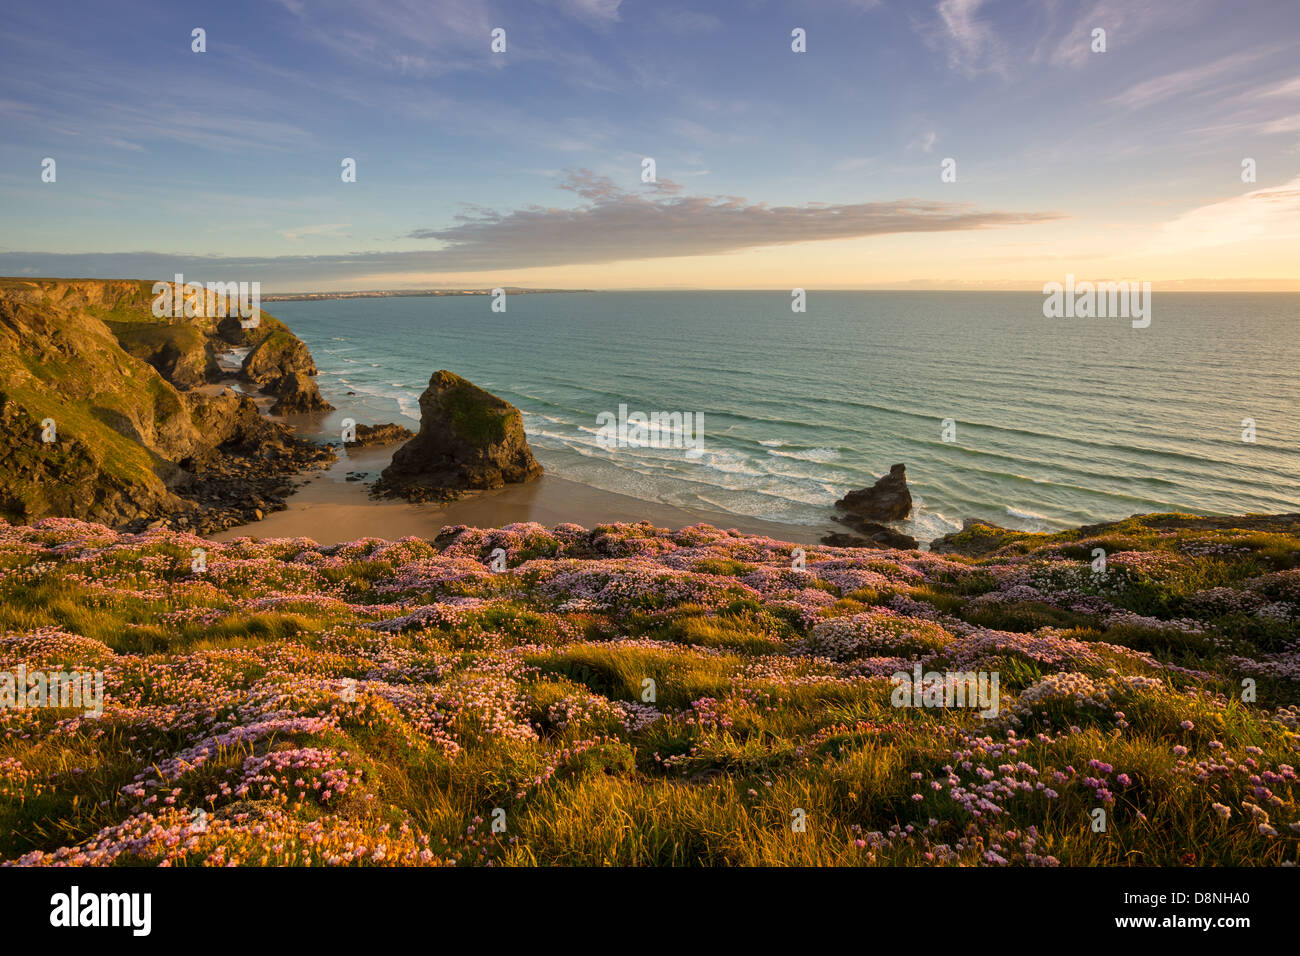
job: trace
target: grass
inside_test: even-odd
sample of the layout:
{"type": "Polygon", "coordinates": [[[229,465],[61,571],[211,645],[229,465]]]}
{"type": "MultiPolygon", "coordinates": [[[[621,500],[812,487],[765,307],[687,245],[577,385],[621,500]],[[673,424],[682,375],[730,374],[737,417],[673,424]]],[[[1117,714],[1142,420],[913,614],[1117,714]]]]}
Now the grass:
{"type": "Polygon", "coordinates": [[[512,412],[497,401],[488,401],[491,397],[467,381],[454,376],[453,385],[442,393],[441,400],[449,415],[459,436],[464,440],[475,445],[502,442],[506,436],[506,422],[512,412]]]}
{"type": "Polygon", "coordinates": [[[1217,527],[1153,516],[1109,529],[1115,576],[1101,585],[1087,575],[1094,535],[978,537],[966,553],[947,556],[808,548],[806,571],[791,576],[789,544],[702,528],[667,533],[646,527],[450,529],[438,542],[365,540],[324,549],[303,541],[214,543],[161,530],[134,537],[64,519],[0,531],[0,672],[73,667],[103,671],[108,694],[101,718],[55,708],[0,708],[0,860],[113,864],[788,865],[1280,865],[1300,858],[1296,773],[1298,586],[1289,531],[1248,521],[1217,527]],[[892,674],[913,667],[997,673],[1000,715],[986,720],[970,708],[894,706],[892,674]],[[507,550],[508,571],[487,570],[494,548],[507,550]],[[191,548],[206,549],[206,572],[190,569],[191,548]]]}

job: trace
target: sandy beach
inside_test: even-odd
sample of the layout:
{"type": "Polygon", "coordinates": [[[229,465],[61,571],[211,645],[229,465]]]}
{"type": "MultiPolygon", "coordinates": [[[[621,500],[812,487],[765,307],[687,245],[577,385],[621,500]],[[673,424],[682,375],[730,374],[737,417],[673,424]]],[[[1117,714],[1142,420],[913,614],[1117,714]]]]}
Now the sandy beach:
{"type": "Polygon", "coordinates": [[[325,470],[308,474],[283,511],[269,513],[262,521],[233,527],[209,536],[214,540],[227,541],[243,537],[264,538],[307,537],[321,544],[334,544],[368,536],[390,539],[412,536],[433,538],[446,526],[500,527],[511,523],[533,521],[549,527],[569,521],[589,528],[601,523],[649,521],[657,526],[676,529],[701,522],[803,544],[816,544],[824,534],[845,530],[829,521],[823,526],[793,525],[727,514],[688,510],[595,488],[548,474],[527,484],[468,494],[462,499],[446,504],[415,504],[398,500],[379,500],[369,497],[368,487],[388,463],[395,446],[347,451],[325,470]],[[364,475],[363,480],[347,480],[349,475],[364,475]]]}

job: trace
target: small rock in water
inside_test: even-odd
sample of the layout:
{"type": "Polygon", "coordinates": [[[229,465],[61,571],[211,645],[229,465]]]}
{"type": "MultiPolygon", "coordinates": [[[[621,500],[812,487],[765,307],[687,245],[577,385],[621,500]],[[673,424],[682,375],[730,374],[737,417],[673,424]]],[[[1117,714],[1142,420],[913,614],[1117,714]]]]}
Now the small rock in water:
{"type": "Polygon", "coordinates": [[[872,487],[850,492],[834,504],[836,508],[868,521],[895,521],[907,518],[912,508],[912,499],[907,485],[904,464],[894,464],[888,474],[877,481],[872,487]]]}

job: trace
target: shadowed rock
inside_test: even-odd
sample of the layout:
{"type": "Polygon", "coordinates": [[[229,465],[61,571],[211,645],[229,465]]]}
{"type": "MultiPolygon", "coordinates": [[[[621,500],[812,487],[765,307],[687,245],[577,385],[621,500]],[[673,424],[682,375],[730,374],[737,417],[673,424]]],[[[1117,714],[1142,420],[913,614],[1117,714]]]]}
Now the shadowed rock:
{"type": "Polygon", "coordinates": [[[286,414],[329,410],[333,409],[321,396],[316,381],[306,373],[296,371],[285,374],[266,390],[279,397],[271,409],[272,414],[286,414]]]}
{"type": "Polygon", "coordinates": [[[838,547],[854,547],[883,549],[891,548],[910,550],[918,547],[918,540],[881,524],[869,522],[844,522],[860,533],[855,535],[836,532],[825,536],[820,540],[822,544],[838,547]]]}
{"type": "Polygon", "coordinates": [[[506,484],[527,482],[541,475],[543,469],[533,456],[524,434],[521,414],[516,407],[446,370],[436,372],[420,398],[421,426],[417,436],[397,450],[375,488],[376,493],[416,501],[451,499],[464,490],[501,488],[506,484]]]}

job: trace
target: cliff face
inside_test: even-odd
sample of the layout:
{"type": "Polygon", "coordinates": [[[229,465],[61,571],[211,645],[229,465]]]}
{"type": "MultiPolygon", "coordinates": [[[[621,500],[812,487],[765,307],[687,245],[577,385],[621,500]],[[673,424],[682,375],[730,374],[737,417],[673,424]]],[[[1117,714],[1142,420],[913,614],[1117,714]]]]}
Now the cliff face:
{"type": "MultiPolygon", "coordinates": [[[[76,517],[118,526],[163,515],[184,516],[183,525],[203,526],[194,492],[206,468],[219,463],[225,446],[247,447],[250,441],[267,442],[305,457],[306,449],[282,427],[258,420],[252,401],[232,396],[206,396],[194,390],[216,374],[215,353],[227,347],[220,317],[156,319],[151,313],[152,283],[122,280],[0,280],[0,515],[20,523],[50,516],[76,517]]],[[[258,345],[274,337],[297,345],[283,350],[300,364],[307,349],[280,323],[264,313],[259,329],[249,330],[258,345]]]]}
{"type": "Polygon", "coordinates": [[[43,312],[50,320],[64,323],[88,318],[99,319],[126,353],[154,367],[172,385],[182,390],[195,388],[219,376],[215,355],[232,347],[248,348],[239,376],[275,397],[296,396],[297,406],[289,410],[327,410],[331,408],[321,397],[313,379],[318,371],[304,343],[276,318],[262,311],[258,325],[244,329],[237,315],[215,303],[212,313],[188,317],[156,318],[152,312],[154,282],[123,280],[40,280],[0,279],[0,298],[16,305],[22,304],[43,312]],[[306,384],[291,377],[298,373],[310,377],[306,384]]]}

